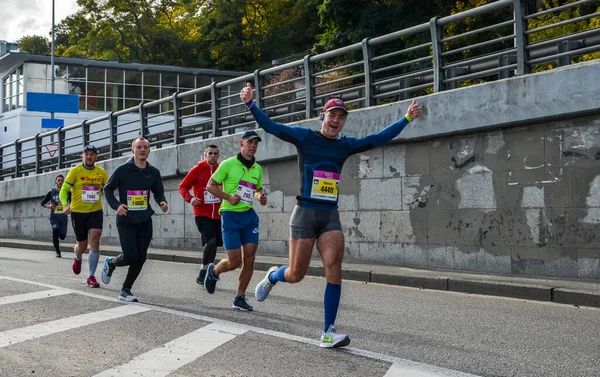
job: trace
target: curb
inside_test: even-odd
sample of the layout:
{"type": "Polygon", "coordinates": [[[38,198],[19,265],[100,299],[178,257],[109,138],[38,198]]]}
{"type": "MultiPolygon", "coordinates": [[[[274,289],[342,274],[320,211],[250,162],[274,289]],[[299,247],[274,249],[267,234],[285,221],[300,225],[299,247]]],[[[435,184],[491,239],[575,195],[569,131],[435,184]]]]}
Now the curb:
{"type": "MultiPolygon", "coordinates": [[[[351,269],[346,266],[342,271],[342,279],[371,283],[419,288],[425,289],[505,297],[529,300],[550,302],[577,306],[600,307],[600,292],[572,289],[548,285],[530,284],[519,282],[506,282],[479,280],[444,276],[442,271],[439,276],[430,276],[414,274],[389,273],[365,270],[351,269]]],[[[202,264],[202,255],[195,256],[172,254],[165,254],[148,252],[147,259],[169,262],[181,263],[202,264]]],[[[17,248],[27,248],[36,250],[55,251],[51,244],[8,241],[0,241],[0,247],[17,248]]],[[[309,266],[307,276],[324,277],[324,268],[317,266],[309,266]]],[[[255,261],[255,270],[265,271],[275,263],[267,261],[255,261]]],[[[101,255],[112,256],[118,256],[121,252],[116,250],[104,249],[101,255]]],[[[62,246],[60,250],[68,253],[73,251],[70,246],[62,246]]],[[[219,261],[218,257],[215,262],[219,261]]]]}

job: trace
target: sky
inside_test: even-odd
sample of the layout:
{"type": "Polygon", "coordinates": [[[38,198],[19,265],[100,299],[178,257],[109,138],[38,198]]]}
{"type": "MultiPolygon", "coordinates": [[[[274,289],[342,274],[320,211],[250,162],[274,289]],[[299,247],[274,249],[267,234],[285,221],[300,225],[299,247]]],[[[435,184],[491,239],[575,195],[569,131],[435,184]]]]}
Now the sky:
{"type": "MultiPolygon", "coordinates": [[[[0,0],[0,40],[5,40],[9,42],[15,42],[22,37],[29,35],[39,35],[47,37],[50,41],[50,35],[52,20],[52,0],[0,0]]],[[[55,0],[55,26],[61,20],[77,11],[78,7],[75,0],[55,0]]]]}

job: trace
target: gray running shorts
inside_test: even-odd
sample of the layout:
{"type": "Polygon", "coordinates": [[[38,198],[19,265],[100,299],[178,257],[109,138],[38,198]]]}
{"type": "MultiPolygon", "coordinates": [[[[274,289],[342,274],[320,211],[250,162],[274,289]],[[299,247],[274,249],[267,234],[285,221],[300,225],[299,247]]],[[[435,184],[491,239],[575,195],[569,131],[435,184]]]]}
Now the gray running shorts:
{"type": "Polygon", "coordinates": [[[305,208],[296,205],[292,213],[290,220],[290,238],[295,239],[302,239],[317,238],[326,232],[336,230],[342,230],[339,217],[339,213],[337,209],[331,210],[320,210],[305,208]]]}

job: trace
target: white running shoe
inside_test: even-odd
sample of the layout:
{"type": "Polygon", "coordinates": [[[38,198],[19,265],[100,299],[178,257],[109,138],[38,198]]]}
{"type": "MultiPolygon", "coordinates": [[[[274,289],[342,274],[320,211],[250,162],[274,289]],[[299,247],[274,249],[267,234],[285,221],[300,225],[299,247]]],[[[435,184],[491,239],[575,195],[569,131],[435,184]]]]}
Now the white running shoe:
{"type": "Polygon", "coordinates": [[[325,348],[337,348],[346,346],[350,343],[350,339],[347,335],[343,334],[338,334],[334,326],[335,325],[330,325],[328,331],[323,333],[321,339],[320,347],[325,348]]]}
{"type": "Polygon", "coordinates": [[[264,279],[258,283],[255,289],[255,297],[258,302],[263,302],[268,296],[272,288],[275,284],[271,283],[268,276],[279,268],[273,265],[267,272],[264,279]]]}

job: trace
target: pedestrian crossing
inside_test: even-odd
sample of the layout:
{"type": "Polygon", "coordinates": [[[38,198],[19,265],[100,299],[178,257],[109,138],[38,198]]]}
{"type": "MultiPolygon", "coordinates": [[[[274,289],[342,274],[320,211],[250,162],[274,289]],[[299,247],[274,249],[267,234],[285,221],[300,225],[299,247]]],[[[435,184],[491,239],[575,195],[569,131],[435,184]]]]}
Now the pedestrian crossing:
{"type": "MultiPolygon", "coordinates": [[[[50,353],[46,357],[39,355],[34,363],[38,371],[34,375],[52,376],[69,375],[102,377],[117,376],[234,376],[238,375],[255,376],[277,375],[310,376],[318,374],[330,376],[364,375],[390,377],[467,377],[472,375],[350,347],[338,350],[324,350],[317,347],[319,340],[307,338],[162,307],[140,303],[132,304],[120,302],[114,298],[86,291],[75,290],[0,275],[0,319],[7,320],[0,328],[0,376],[18,376],[33,368],[22,354],[48,351],[48,345],[55,339],[67,353],[71,344],[75,351],[79,350],[82,329],[92,333],[104,332],[111,334],[92,340],[108,356],[104,359],[89,360],[89,365],[78,365],[77,369],[71,369],[68,363],[56,359],[64,356],[50,353]],[[84,296],[95,303],[94,310],[82,313],[68,307],[69,295],[76,297],[84,296]],[[50,319],[59,310],[61,317],[57,319],[34,321],[36,313],[32,313],[34,302],[37,308],[44,307],[50,319]],[[232,362],[246,359],[261,360],[261,363],[248,363],[240,370],[232,362]],[[4,291],[2,281],[11,282],[11,289],[4,291]],[[19,317],[12,317],[11,307],[18,309],[19,317]],[[29,317],[25,325],[19,327],[21,317],[29,317]],[[18,286],[23,286],[23,293],[18,292],[18,286]],[[105,330],[115,328],[114,334],[105,330]],[[210,363],[212,369],[204,369],[210,363]],[[11,317],[15,327],[11,328],[11,317]],[[279,368],[275,372],[268,369],[279,368]]],[[[67,362],[70,355],[64,355],[67,362]]]]}

